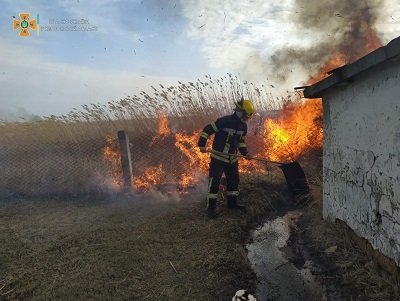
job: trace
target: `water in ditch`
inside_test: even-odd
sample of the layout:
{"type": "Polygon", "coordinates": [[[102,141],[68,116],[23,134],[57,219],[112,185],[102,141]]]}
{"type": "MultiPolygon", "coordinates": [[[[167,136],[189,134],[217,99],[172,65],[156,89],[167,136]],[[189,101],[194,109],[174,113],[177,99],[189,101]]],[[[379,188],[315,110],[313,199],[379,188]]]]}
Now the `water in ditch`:
{"type": "Polygon", "coordinates": [[[301,211],[291,211],[284,216],[268,221],[252,233],[252,242],[246,246],[248,253],[248,257],[257,276],[258,280],[257,289],[255,293],[258,301],[277,301],[316,300],[321,301],[326,299],[324,287],[316,280],[312,273],[312,262],[305,259],[304,257],[296,263],[295,258],[288,258],[286,250],[290,237],[292,228],[295,227],[298,220],[301,215],[301,211]]]}

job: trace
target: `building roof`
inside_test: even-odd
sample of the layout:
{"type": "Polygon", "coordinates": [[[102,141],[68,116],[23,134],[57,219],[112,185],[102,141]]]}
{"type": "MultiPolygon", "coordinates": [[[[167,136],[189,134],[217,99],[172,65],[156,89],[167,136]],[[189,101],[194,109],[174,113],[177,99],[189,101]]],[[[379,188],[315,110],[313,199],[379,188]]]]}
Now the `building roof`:
{"type": "Polygon", "coordinates": [[[329,76],[318,82],[304,88],[303,93],[305,98],[321,98],[326,90],[336,85],[350,81],[357,75],[384,62],[400,56],[400,36],[390,42],[385,46],[379,48],[356,61],[350,64],[344,65],[329,72],[328,71],[329,76]]]}

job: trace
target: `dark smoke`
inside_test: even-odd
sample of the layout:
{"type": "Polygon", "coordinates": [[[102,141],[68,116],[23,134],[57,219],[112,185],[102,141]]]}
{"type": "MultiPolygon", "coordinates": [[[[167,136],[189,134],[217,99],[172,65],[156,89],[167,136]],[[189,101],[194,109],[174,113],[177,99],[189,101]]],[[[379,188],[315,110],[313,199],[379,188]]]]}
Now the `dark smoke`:
{"type": "Polygon", "coordinates": [[[300,66],[311,75],[317,72],[332,55],[341,53],[345,58],[345,63],[350,63],[381,46],[381,40],[375,31],[374,24],[385,0],[338,0],[334,1],[314,0],[296,0],[296,7],[292,14],[291,19],[300,32],[307,30],[312,30],[317,38],[309,48],[291,48],[281,49],[275,52],[268,60],[266,64],[276,80],[283,82],[287,79],[288,72],[288,67],[282,69],[282,66],[291,66],[296,65],[300,66]]]}

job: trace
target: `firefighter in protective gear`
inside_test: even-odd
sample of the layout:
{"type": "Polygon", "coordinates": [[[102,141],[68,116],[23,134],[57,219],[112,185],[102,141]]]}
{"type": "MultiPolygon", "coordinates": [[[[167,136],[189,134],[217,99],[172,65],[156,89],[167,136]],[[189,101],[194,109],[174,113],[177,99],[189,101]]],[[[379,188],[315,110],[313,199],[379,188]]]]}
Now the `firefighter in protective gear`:
{"type": "Polygon", "coordinates": [[[233,114],[219,118],[214,122],[205,126],[199,137],[198,145],[201,152],[207,152],[206,145],[208,139],[211,135],[215,134],[211,152],[211,159],[209,169],[209,180],[207,196],[207,213],[210,218],[216,218],[216,206],[220,181],[224,172],[227,182],[227,188],[226,195],[228,208],[245,211],[245,207],[238,204],[237,200],[239,193],[238,189],[239,183],[238,158],[230,155],[235,154],[239,151],[243,155],[250,159],[245,142],[245,137],[247,133],[247,126],[246,122],[251,118],[255,110],[254,106],[250,99],[242,99],[237,102],[233,114]]]}

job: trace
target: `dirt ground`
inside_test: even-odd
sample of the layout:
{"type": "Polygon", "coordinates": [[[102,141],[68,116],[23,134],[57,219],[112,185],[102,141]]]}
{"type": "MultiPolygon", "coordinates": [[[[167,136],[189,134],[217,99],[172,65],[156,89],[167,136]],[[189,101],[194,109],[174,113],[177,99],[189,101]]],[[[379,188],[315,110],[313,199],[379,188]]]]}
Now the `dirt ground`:
{"type": "Polygon", "coordinates": [[[399,300],[398,278],[385,274],[368,256],[364,250],[357,248],[342,225],[331,224],[321,220],[318,192],[312,200],[298,201],[289,194],[282,176],[270,173],[266,176],[243,176],[241,185],[242,201],[249,207],[246,215],[228,211],[222,199],[217,206],[221,216],[216,220],[208,220],[204,213],[203,194],[189,195],[180,200],[168,200],[156,194],[146,198],[129,195],[65,198],[8,199],[0,201],[0,300],[230,300],[237,290],[246,289],[255,293],[258,282],[247,257],[245,245],[249,242],[250,231],[268,220],[294,209],[299,209],[304,212],[293,230],[287,249],[288,257],[297,262],[308,255],[318,266],[314,271],[318,279],[328,290],[332,300],[399,300]]]}
{"type": "Polygon", "coordinates": [[[157,194],[145,197],[128,195],[66,198],[9,199],[0,201],[0,300],[229,300],[239,288],[255,289],[256,280],[247,259],[244,246],[250,229],[255,227],[271,209],[271,203],[282,199],[279,185],[243,179],[244,202],[250,205],[248,213],[244,215],[228,211],[221,199],[219,206],[220,218],[216,220],[206,219],[204,194],[189,195],[180,200],[169,200],[157,194]],[[255,189],[260,184],[264,189],[255,189]]]}
{"type": "MultiPolygon", "coordinates": [[[[321,214],[321,203],[320,201],[308,204],[302,211],[303,213],[292,232],[289,248],[294,259],[302,261],[311,260],[314,264],[313,272],[324,287],[327,300],[364,300],[389,301],[400,300],[400,269],[390,262],[390,269],[387,264],[389,259],[385,258],[385,264],[372,254],[370,245],[364,240],[359,238],[347,225],[340,221],[333,223],[323,220],[321,214]]],[[[318,191],[320,195],[320,187],[314,187],[318,191]]],[[[379,258],[385,257],[381,254],[379,258]]]]}

